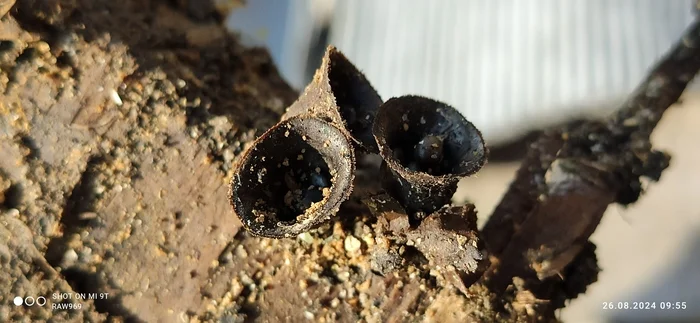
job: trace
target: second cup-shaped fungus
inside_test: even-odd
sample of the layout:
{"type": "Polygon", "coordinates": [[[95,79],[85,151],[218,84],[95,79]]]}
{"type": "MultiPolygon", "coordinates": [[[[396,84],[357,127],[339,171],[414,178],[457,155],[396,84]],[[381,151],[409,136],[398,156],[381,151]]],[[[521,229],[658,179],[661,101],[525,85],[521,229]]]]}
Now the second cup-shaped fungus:
{"type": "Polygon", "coordinates": [[[373,130],[380,154],[384,160],[382,167],[382,184],[389,194],[399,201],[410,212],[421,212],[428,214],[449,203],[456,190],[458,182],[461,178],[475,173],[485,164],[488,152],[480,132],[455,109],[441,102],[418,96],[405,96],[390,99],[379,108],[374,125],[373,130]]]}
{"type": "Polygon", "coordinates": [[[292,237],[308,230],[327,220],[338,211],[341,203],[350,195],[355,165],[354,154],[351,143],[344,132],[331,123],[313,117],[301,116],[288,119],[279,123],[256,140],[251,148],[244,154],[231,181],[230,198],[234,211],[248,231],[256,235],[274,238],[292,237]]]}
{"type": "Polygon", "coordinates": [[[317,71],[312,82],[307,87],[296,102],[289,107],[283,118],[287,118],[302,114],[310,114],[326,120],[340,124],[347,129],[355,143],[367,151],[377,153],[377,148],[372,133],[372,127],[377,110],[382,103],[382,99],[361,72],[339,51],[334,46],[329,46],[323,58],[321,65],[317,71]]]}

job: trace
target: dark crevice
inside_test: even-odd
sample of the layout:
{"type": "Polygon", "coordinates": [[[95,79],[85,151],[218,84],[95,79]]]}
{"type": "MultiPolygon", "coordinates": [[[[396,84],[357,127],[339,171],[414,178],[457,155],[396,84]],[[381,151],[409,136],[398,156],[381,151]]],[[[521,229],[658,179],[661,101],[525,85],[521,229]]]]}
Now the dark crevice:
{"type": "Polygon", "coordinates": [[[39,148],[33,138],[32,138],[28,136],[21,136],[20,140],[23,146],[30,150],[29,154],[26,157],[27,160],[35,159],[39,159],[40,157],[40,152],[39,148]]]}
{"type": "MultiPolygon", "coordinates": [[[[68,283],[69,283],[76,293],[79,293],[104,295],[105,291],[98,288],[101,284],[96,273],[92,273],[75,268],[72,268],[62,271],[62,274],[68,283]]],[[[109,294],[105,298],[97,297],[93,300],[95,308],[98,312],[107,314],[114,319],[120,318],[127,322],[143,322],[136,315],[125,308],[122,304],[121,296],[109,294]]]]}
{"type": "Polygon", "coordinates": [[[81,79],[80,78],[80,74],[79,71],[76,67],[77,64],[75,55],[66,52],[62,52],[57,58],[57,66],[60,67],[69,67],[73,73],[71,76],[77,80],[81,79]]]}
{"type": "Polygon", "coordinates": [[[4,192],[4,202],[2,205],[2,209],[7,209],[18,208],[22,202],[24,189],[21,184],[13,184],[4,192]]]}
{"type": "Polygon", "coordinates": [[[332,286],[333,285],[337,285],[342,283],[342,281],[340,280],[332,269],[330,263],[323,264],[323,268],[320,274],[320,276],[328,279],[332,286]]]}
{"type": "MultiPolygon", "coordinates": [[[[45,257],[50,264],[55,267],[61,267],[62,258],[68,247],[67,243],[72,234],[80,231],[99,219],[86,220],[80,215],[94,210],[94,204],[97,197],[96,180],[99,173],[98,166],[104,162],[103,156],[93,156],[88,160],[86,168],[77,184],[73,189],[66,203],[61,219],[61,224],[65,228],[63,236],[52,239],[49,243],[45,257]]],[[[72,288],[78,293],[105,293],[106,291],[97,274],[86,271],[78,267],[63,268],[61,273],[72,288]]],[[[107,297],[94,299],[95,308],[98,312],[107,314],[114,319],[118,318],[128,322],[143,322],[137,316],[126,309],[122,304],[121,296],[110,292],[107,297]]],[[[107,253],[107,257],[112,256],[107,253]]]]}
{"type": "MultiPolygon", "coordinates": [[[[226,246],[219,255],[217,259],[218,259],[220,263],[225,264],[230,263],[233,258],[232,254],[235,248],[243,242],[248,236],[247,232],[244,230],[239,230],[232,239],[226,246]]],[[[211,228],[214,230],[215,228],[211,228]]]]}
{"type": "Polygon", "coordinates": [[[9,40],[0,40],[0,53],[2,53],[8,51],[9,51],[15,48],[15,44],[13,41],[9,40]]]}
{"type": "MultiPolygon", "coordinates": [[[[228,314],[224,316],[238,317],[242,317],[245,322],[255,322],[260,315],[260,310],[254,303],[244,302],[237,303],[227,310],[228,314]]],[[[246,287],[242,291],[238,298],[240,300],[246,300],[253,292],[250,288],[246,287]]]]}
{"type": "MultiPolygon", "coordinates": [[[[341,204],[339,213],[347,215],[336,220],[339,222],[344,232],[353,232],[358,215],[363,214],[353,209],[353,207],[357,208],[357,206],[350,206],[348,202],[341,204]]],[[[364,223],[371,224],[376,223],[376,219],[372,219],[364,223]]],[[[364,207],[364,205],[360,205],[359,207],[364,207]]]]}
{"type": "Polygon", "coordinates": [[[253,304],[246,303],[241,305],[240,309],[238,310],[238,314],[244,317],[244,322],[248,323],[249,322],[256,322],[256,320],[260,315],[259,308],[253,304]]]}
{"type": "Polygon", "coordinates": [[[17,65],[19,65],[23,63],[28,62],[32,60],[37,56],[37,50],[31,47],[29,47],[22,51],[22,53],[16,58],[15,62],[16,60],[17,65]]]}
{"type": "Polygon", "coordinates": [[[80,214],[94,211],[94,204],[97,197],[96,186],[96,179],[98,175],[97,166],[105,160],[100,156],[93,156],[88,161],[86,169],[83,173],[80,180],[71,193],[68,199],[61,218],[61,223],[68,228],[81,228],[86,226],[90,222],[80,218],[80,214]]]}
{"type": "Polygon", "coordinates": [[[408,263],[413,265],[418,268],[429,265],[428,259],[418,249],[413,246],[404,246],[405,250],[402,256],[408,263]]]}

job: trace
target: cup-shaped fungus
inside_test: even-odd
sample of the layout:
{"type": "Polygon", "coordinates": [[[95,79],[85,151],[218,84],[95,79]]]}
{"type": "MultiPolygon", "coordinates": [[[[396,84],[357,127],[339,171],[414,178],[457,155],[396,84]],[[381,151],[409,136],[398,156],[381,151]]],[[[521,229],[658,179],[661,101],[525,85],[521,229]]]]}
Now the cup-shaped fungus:
{"type": "Polygon", "coordinates": [[[375,141],[372,135],[372,127],[377,110],[382,103],[382,99],[361,72],[339,51],[334,46],[329,46],[323,58],[321,65],[317,71],[312,82],[308,85],[297,101],[289,107],[283,118],[287,118],[302,114],[309,114],[342,125],[350,134],[355,144],[367,151],[376,153],[377,149],[375,141]]]}
{"type": "Polygon", "coordinates": [[[373,128],[374,135],[381,155],[384,160],[381,171],[382,175],[382,184],[389,194],[399,201],[410,212],[422,212],[428,214],[449,203],[456,190],[458,182],[461,178],[475,173],[485,164],[488,152],[480,132],[455,109],[441,102],[418,96],[404,96],[390,99],[379,108],[373,128]]]}
{"type": "Polygon", "coordinates": [[[351,193],[355,164],[352,144],[344,132],[333,124],[317,118],[306,116],[299,116],[280,122],[261,136],[243,156],[238,165],[231,182],[229,197],[235,213],[240,219],[247,230],[255,235],[274,238],[291,237],[311,229],[325,221],[338,211],[340,205],[351,193]]]}

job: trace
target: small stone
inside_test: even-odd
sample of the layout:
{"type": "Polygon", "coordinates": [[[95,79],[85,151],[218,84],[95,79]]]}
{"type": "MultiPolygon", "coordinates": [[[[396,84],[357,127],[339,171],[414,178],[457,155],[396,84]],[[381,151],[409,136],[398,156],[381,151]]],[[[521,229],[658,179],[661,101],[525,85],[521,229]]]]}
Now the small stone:
{"type": "Polygon", "coordinates": [[[195,128],[191,128],[189,132],[190,137],[195,139],[199,137],[199,134],[197,129],[195,128]]]}
{"type": "Polygon", "coordinates": [[[79,258],[81,262],[86,262],[84,263],[90,262],[92,254],[92,249],[88,247],[84,247],[81,251],[79,258]]]}
{"type": "Polygon", "coordinates": [[[345,250],[349,253],[353,253],[359,250],[361,246],[361,241],[353,236],[351,235],[345,238],[344,242],[344,246],[345,250]]]}
{"type": "Polygon", "coordinates": [[[110,97],[113,103],[114,103],[118,106],[122,106],[123,104],[123,102],[120,97],[116,90],[112,89],[110,92],[110,97]]]}
{"type": "Polygon", "coordinates": [[[316,316],[312,313],[308,311],[304,311],[304,315],[306,319],[311,320],[313,320],[315,317],[316,316]]]}
{"type": "Polygon", "coordinates": [[[220,262],[225,264],[232,263],[233,261],[233,255],[231,252],[227,252],[222,255],[220,262]]]}
{"type": "Polygon", "coordinates": [[[441,273],[441,268],[453,268],[460,273],[477,275],[484,270],[488,263],[477,243],[479,238],[476,226],[476,213],[472,204],[458,207],[445,207],[426,217],[421,223],[418,228],[407,232],[406,237],[408,241],[405,245],[413,245],[434,265],[434,269],[441,273]]]}
{"type": "Polygon", "coordinates": [[[13,208],[6,212],[6,216],[13,218],[18,218],[20,213],[17,209],[13,208]]]}
{"type": "Polygon", "coordinates": [[[246,250],[242,245],[238,245],[235,250],[237,258],[247,258],[248,254],[246,250]]]}
{"type": "Polygon", "coordinates": [[[407,231],[410,227],[409,219],[407,215],[402,213],[391,212],[385,214],[387,219],[389,220],[389,228],[392,232],[397,233],[402,233],[407,231]]]}
{"type": "Polygon", "coordinates": [[[0,264],[3,265],[8,265],[12,259],[12,254],[7,245],[2,244],[4,245],[0,245],[0,264]]]}
{"type": "Polygon", "coordinates": [[[50,51],[50,47],[47,43],[43,41],[40,41],[35,44],[35,46],[36,50],[40,53],[46,53],[50,51]]]}
{"type": "Polygon", "coordinates": [[[74,249],[70,248],[64,253],[61,264],[61,267],[65,268],[69,267],[73,264],[78,260],[78,255],[74,249]]]}
{"type": "Polygon", "coordinates": [[[223,158],[225,162],[229,162],[233,160],[235,156],[232,150],[231,149],[227,149],[223,151],[223,158]]]}
{"type": "Polygon", "coordinates": [[[42,230],[42,234],[46,236],[49,236],[54,235],[53,234],[56,229],[56,223],[53,218],[47,217],[41,217],[39,221],[42,230]]]}
{"type": "Polygon", "coordinates": [[[303,242],[307,244],[312,244],[313,242],[313,238],[310,233],[306,232],[305,232],[298,235],[298,239],[303,242]]]}
{"type": "Polygon", "coordinates": [[[348,271],[345,271],[341,272],[337,275],[338,278],[341,282],[345,282],[349,280],[350,278],[350,273],[348,271]]]}

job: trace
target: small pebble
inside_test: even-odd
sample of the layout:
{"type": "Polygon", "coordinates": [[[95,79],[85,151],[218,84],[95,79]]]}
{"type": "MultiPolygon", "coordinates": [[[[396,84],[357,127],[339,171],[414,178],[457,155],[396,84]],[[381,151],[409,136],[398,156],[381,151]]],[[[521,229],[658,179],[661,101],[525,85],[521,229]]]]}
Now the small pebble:
{"type": "Polygon", "coordinates": [[[39,41],[34,46],[39,53],[46,53],[50,51],[50,47],[47,43],[43,41],[39,41]]]}
{"type": "Polygon", "coordinates": [[[223,151],[223,157],[224,161],[228,163],[229,162],[233,160],[235,156],[232,150],[231,149],[227,149],[223,151]]]}
{"type": "Polygon", "coordinates": [[[313,242],[313,237],[310,233],[306,232],[305,232],[298,235],[298,239],[303,242],[307,244],[312,244],[313,242]]]}
{"type": "Polygon", "coordinates": [[[246,250],[242,245],[238,245],[235,250],[237,258],[247,258],[248,256],[248,254],[246,250]]]}
{"type": "Polygon", "coordinates": [[[361,241],[353,236],[351,235],[345,238],[344,242],[344,246],[345,250],[349,253],[351,253],[355,252],[359,250],[361,246],[361,241]]]}
{"type": "Polygon", "coordinates": [[[14,218],[18,218],[20,213],[17,209],[13,208],[11,209],[9,209],[5,214],[6,216],[14,218]]]}
{"type": "Polygon", "coordinates": [[[308,311],[304,311],[304,315],[306,319],[311,320],[313,320],[315,317],[316,316],[312,313],[308,311]]]}
{"type": "Polygon", "coordinates": [[[83,212],[79,214],[78,217],[81,220],[89,220],[94,219],[97,217],[97,213],[95,212],[83,212]]]}
{"type": "Polygon", "coordinates": [[[69,267],[73,264],[78,260],[78,255],[74,249],[70,248],[64,254],[62,259],[61,266],[64,268],[69,267]]]}
{"type": "Polygon", "coordinates": [[[120,97],[116,90],[112,89],[110,92],[110,97],[113,102],[118,106],[122,106],[123,102],[120,97]]]}

